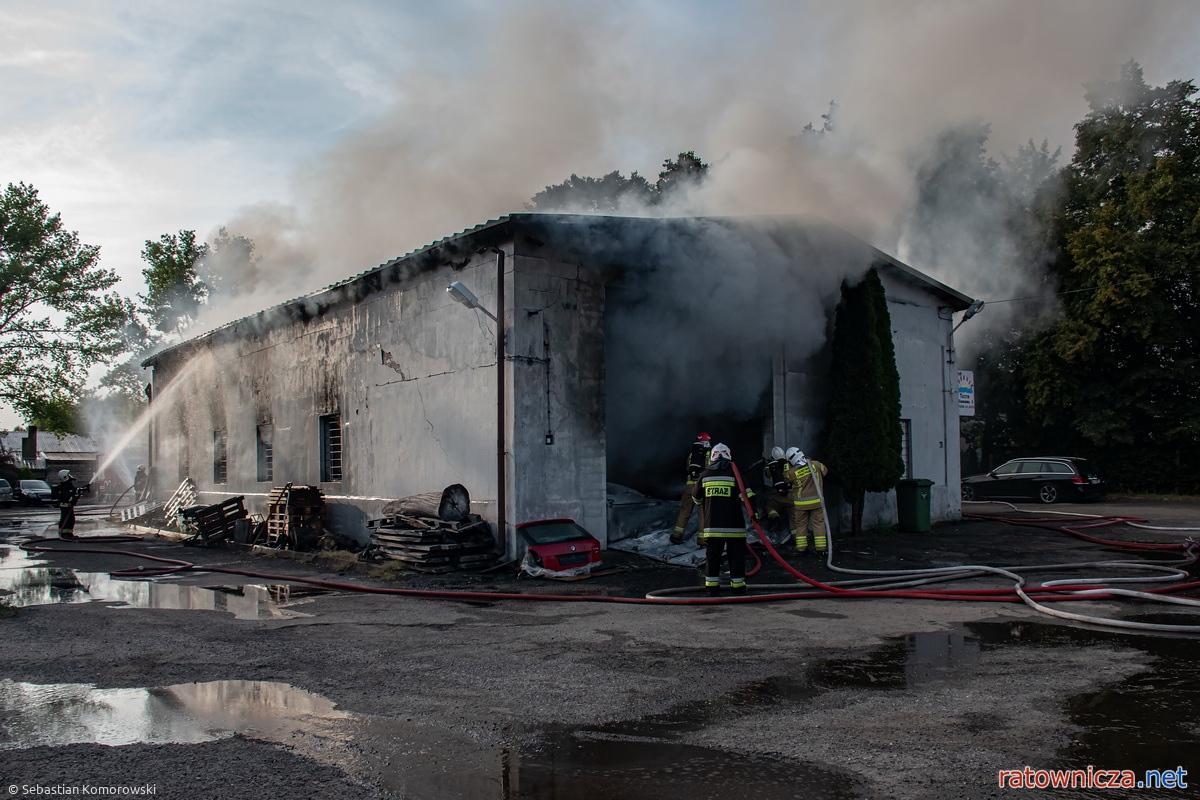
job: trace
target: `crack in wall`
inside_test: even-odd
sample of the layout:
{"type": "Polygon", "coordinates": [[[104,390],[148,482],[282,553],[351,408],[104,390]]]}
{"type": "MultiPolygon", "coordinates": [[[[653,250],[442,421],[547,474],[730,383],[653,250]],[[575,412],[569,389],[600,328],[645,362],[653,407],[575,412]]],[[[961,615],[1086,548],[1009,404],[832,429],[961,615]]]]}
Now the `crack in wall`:
{"type": "Polygon", "coordinates": [[[446,463],[450,466],[459,482],[463,482],[465,479],[461,471],[453,462],[437,434],[433,424],[428,417],[422,392],[418,383],[415,388],[421,403],[422,415],[429,429],[434,440],[438,445],[446,459],[446,463]]]}

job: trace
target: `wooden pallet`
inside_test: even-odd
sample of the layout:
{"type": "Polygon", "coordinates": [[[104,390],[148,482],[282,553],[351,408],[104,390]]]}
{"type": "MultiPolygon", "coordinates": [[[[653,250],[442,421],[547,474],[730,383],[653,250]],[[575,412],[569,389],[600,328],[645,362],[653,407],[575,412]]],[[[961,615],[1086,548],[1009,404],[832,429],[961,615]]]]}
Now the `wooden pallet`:
{"type": "Polygon", "coordinates": [[[266,516],[266,544],[271,547],[303,551],[315,549],[325,531],[326,509],[324,497],[317,486],[296,486],[289,483],[284,486],[273,489],[268,496],[268,508],[266,516]]]}
{"type": "Polygon", "coordinates": [[[402,514],[375,521],[372,525],[372,550],[385,558],[402,562],[406,567],[418,572],[442,573],[485,566],[495,561],[494,545],[489,525],[476,515],[468,515],[460,520],[450,522],[431,517],[419,517],[409,514],[402,514]]]}

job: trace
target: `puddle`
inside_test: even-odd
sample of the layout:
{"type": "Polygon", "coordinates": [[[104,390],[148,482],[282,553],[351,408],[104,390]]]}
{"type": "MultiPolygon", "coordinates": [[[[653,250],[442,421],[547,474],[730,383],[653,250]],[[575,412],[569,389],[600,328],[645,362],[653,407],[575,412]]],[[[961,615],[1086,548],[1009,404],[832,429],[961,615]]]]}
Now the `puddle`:
{"type": "Polygon", "coordinates": [[[1072,735],[1072,743],[1058,754],[1064,767],[1084,768],[1088,765],[1116,765],[1131,770],[1172,769],[1179,765],[1189,770],[1200,747],[1200,686],[1196,681],[1196,662],[1200,644],[1195,637],[1132,635],[1036,623],[976,623],[967,625],[987,649],[1019,643],[1034,647],[1056,648],[1097,645],[1115,645],[1143,651],[1155,658],[1150,668],[1091,693],[1077,695],[1068,701],[1065,709],[1070,720],[1082,729],[1072,735]]]}
{"type": "Polygon", "coordinates": [[[499,797],[503,800],[607,800],[614,797],[652,797],[669,800],[712,796],[714,786],[731,786],[762,800],[804,797],[814,800],[846,800],[855,797],[842,775],[823,770],[793,767],[764,757],[747,757],[689,745],[600,740],[566,731],[552,733],[540,743],[526,748],[482,748],[466,737],[412,723],[343,713],[327,699],[282,683],[255,681],[224,681],[184,684],[152,689],[103,689],[81,684],[40,685],[0,680],[0,750],[92,743],[114,746],[133,744],[194,744],[239,735],[265,742],[284,744],[315,760],[344,769],[348,774],[380,784],[397,796],[409,798],[499,797]]]}
{"type": "Polygon", "coordinates": [[[310,602],[309,597],[329,592],[323,589],[301,585],[255,585],[204,587],[167,582],[114,579],[106,573],[92,573],[48,566],[45,562],[18,548],[0,548],[0,596],[0,600],[12,607],[96,602],[119,603],[115,608],[143,608],[177,610],[202,610],[227,612],[242,620],[289,619],[313,616],[296,610],[294,606],[310,602]]]}

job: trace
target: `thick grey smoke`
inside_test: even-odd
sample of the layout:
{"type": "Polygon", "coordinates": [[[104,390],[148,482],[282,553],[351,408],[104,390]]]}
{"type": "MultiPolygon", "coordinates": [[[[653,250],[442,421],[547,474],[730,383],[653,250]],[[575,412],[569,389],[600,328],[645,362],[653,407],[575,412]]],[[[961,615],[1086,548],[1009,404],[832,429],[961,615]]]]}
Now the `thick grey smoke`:
{"type": "MultiPolygon", "coordinates": [[[[255,270],[225,282],[231,294],[212,303],[211,326],[320,287],[490,218],[518,210],[537,190],[568,177],[638,169],[652,180],[663,158],[691,149],[713,165],[708,182],[668,211],[713,214],[809,213],[841,226],[882,249],[930,259],[912,265],[972,295],[993,299],[1027,294],[1030,275],[1010,248],[949,247],[919,252],[911,247],[918,170],[941,133],[967,123],[990,123],[989,153],[1012,153],[1029,138],[1071,152],[1071,125],[1086,113],[1083,84],[1116,75],[1120,63],[1137,58],[1152,83],[1195,76],[1180,73],[1195,47],[1200,5],[1174,0],[998,0],[976,3],[874,0],[835,3],[764,0],[743,5],[738,19],[714,25],[692,4],[563,4],[546,1],[473,5],[442,44],[445,60],[428,59],[395,78],[395,103],[295,176],[292,206],[248,209],[226,224],[230,232],[254,239],[261,259],[255,270]],[[832,135],[797,140],[796,133],[826,110],[831,99],[839,103],[832,135]]],[[[987,220],[968,215],[960,229],[987,230],[987,220]]],[[[958,210],[969,215],[984,211],[968,202],[958,210]]]]}

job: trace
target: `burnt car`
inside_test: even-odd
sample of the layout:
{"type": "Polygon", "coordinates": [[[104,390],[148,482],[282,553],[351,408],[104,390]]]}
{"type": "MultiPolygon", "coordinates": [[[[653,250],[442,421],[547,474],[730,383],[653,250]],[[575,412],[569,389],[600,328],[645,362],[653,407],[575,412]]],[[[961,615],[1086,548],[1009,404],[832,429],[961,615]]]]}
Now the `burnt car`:
{"type": "Polygon", "coordinates": [[[521,541],[527,548],[527,557],[534,567],[556,572],[598,565],[601,560],[601,545],[588,531],[571,519],[562,518],[533,521],[520,524],[516,529],[521,541]]]}
{"type": "Polygon", "coordinates": [[[1013,459],[985,474],[963,478],[961,485],[961,496],[964,501],[999,499],[1012,500],[1029,500],[1047,504],[1064,501],[1079,502],[1099,499],[1107,493],[1106,483],[1087,460],[1075,457],[1046,456],[1013,459]]]}

